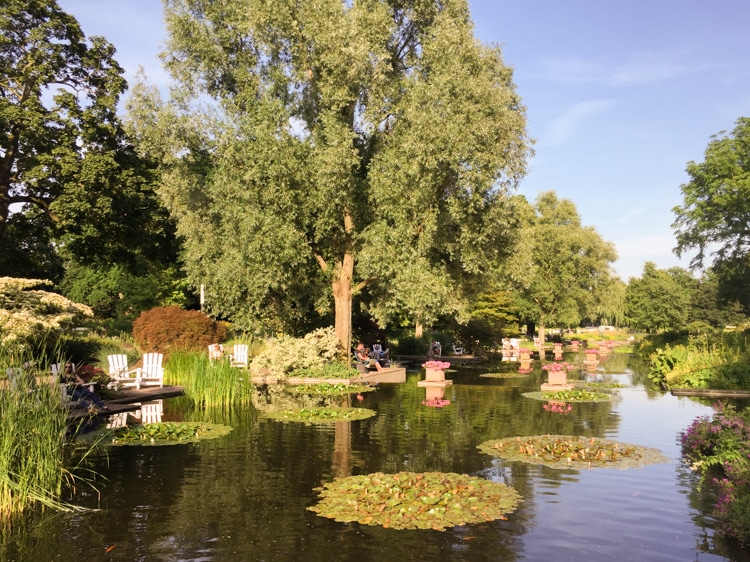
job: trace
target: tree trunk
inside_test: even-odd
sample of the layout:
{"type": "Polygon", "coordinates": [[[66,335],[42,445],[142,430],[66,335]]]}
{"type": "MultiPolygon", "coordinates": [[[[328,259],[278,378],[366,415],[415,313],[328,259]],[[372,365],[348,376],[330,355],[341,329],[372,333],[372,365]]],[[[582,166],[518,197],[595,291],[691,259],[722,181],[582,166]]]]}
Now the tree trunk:
{"type": "Polygon", "coordinates": [[[420,339],[423,335],[423,324],[418,319],[415,324],[415,333],[414,335],[415,339],[420,339]]]}
{"type": "Polygon", "coordinates": [[[544,323],[540,323],[538,327],[539,338],[540,344],[540,350],[544,348],[545,340],[545,327],[544,323]]]}
{"type": "Polygon", "coordinates": [[[354,258],[351,251],[346,251],[341,263],[337,265],[336,270],[332,284],[335,308],[335,332],[338,338],[345,350],[347,357],[351,350],[352,290],[352,285],[354,265],[354,258]]]}

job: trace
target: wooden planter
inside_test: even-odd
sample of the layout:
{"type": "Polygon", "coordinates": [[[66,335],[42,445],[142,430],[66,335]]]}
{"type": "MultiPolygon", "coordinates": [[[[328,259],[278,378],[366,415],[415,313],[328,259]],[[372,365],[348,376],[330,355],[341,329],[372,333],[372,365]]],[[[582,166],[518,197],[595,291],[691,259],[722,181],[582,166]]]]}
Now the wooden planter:
{"type": "Polygon", "coordinates": [[[442,369],[438,369],[426,368],[426,376],[425,381],[432,382],[440,382],[445,381],[445,371],[442,369]]]}
{"type": "Polygon", "coordinates": [[[531,360],[531,357],[529,352],[521,352],[519,355],[520,362],[521,361],[526,361],[531,360]]]}
{"type": "Polygon", "coordinates": [[[567,384],[567,370],[563,370],[559,371],[548,371],[548,385],[552,385],[554,386],[567,384]]]}
{"type": "Polygon", "coordinates": [[[571,347],[573,352],[577,352],[578,350],[579,343],[578,340],[573,340],[571,343],[571,347]]]}

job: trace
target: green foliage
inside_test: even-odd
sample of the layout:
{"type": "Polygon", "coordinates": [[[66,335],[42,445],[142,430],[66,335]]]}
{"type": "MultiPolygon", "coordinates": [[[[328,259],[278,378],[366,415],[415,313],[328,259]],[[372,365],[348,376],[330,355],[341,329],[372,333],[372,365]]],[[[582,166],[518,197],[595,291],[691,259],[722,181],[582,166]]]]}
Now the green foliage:
{"type": "Polygon", "coordinates": [[[272,3],[238,0],[231,10],[220,9],[213,1],[168,1],[164,13],[169,34],[165,61],[178,86],[170,103],[163,104],[154,90],[138,85],[128,108],[140,149],[160,162],[162,192],[185,240],[185,264],[192,285],[205,284],[208,307],[245,327],[256,326],[296,334],[309,330],[311,316],[321,322],[336,307],[336,332],[345,347],[351,342],[351,301],[366,287],[372,297],[370,311],[382,325],[404,314],[423,322],[464,308],[489,264],[508,249],[514,228],[507,192],[524,174],[530,143],[525,130],[525,112],[499,48],[482,46],[474,37],[466,0],[412,1],[396,6],[384,0],[363,3],[331,1],[291,3],[282,10],[272,3]],[[212,110],[185,111],[193,99],[214,100],[212,110]]]}
{"type": "Polygon", "coordinates": [[[219,438],[231,432],[232,428],[227,426],[202,422],[163,422],[118,428],[108,433],[112,445],[162,445],[181,444],[219,438]]]}
{"type": "Polygon", "coordinates": [[[591,312],[613,282],[610,265],[617,257],[613,244],[604,241],[592,227],[584,227],[574,203],[569,200],[559,198],[551,191],[539,195],[532,209],[526,202],[521,239],[515,253],[503,270],[504,276],[525,303],[524,320],[535,322],[539,328],[539,335],[543,339],[545,326],[576,326],[584,316],[591,312]]]}
{"type": "Polygon", "coordinates": [[[359,375],[357,369],[351,367],[345,363],[335,362],[331,362],[321,365],[293,370],[289,375],[290,377],[311,378],[333,379],[337,378],[346,379],[351,379],[359,375]]]}
{"type": "Polygon", "coordinates": [[[297,410],[277,410],[266,412],[265,416],[279,421],[290,422],[298,422],[310,424],[361,420],[375,416],[376,412],[372,410],[364,408],[322,407],[304,408],[297,410]]]}
{"type": "Polygon", "coordinates": [[[396,529],[430,529],[443,531],[447,528],[501,519],[514,510],[522,500],[519,494],[512,487],[480,478],[453,473],[429,472],[422,473],[401,472],[394,474],[375,473],[338,479],[319,488],[320,502],[308,509],[322,516],[343,522],[355,521],[361,524],[381,526],[396,529]]]}
{"type": "Polygon", "coordinates": [[[92,316],[92,312],[87,306],[73,302],[58,294],[41,290],[35,287],[51,285],[51,282],[43,280],[0,277],[0,346],[14,346],[18,349],[28,348],[43,341],[53,348],[62,330],[74,326],[76,322],[81,322],[84,318],[92,316]]]}
{"type": "Polygon", "coordinates": [[[177,306],[153,308],[140,314],[133,324],[133,337],[137,344],[144,352],[157,351],[168,354],[174,351],[205,349],[212,343],[222,342],[226,339],[227,331],[224,325],[198,311],[185,310],[177,306]]]}
{"type": "MultiPolygon", "coordinates": [[[[255,374],[271,374],[277,376],[288,376],[293,372],[302,369],[322,369],[325,365],[338,361],[344,352],[333,329],[327,328],[313,331],[302,338],[295,338],[284,336],[268,339],[264,347],[251,361],[249,367],[251,372],[255,374]]],[[[344,368],[339,371],[340,367],[329,367],[336,372],[346,372],[349,367],[344,364],[344,368]]]]}
{"type": "MultiPolygon", "coordinates": [[[[0,9],[0,109],[0,256],[11,241],[6,237],[10,205],[23,205],[21,212],[35,222],[32,229],[14,219],[12,225],[37,238],[27,243],[37,250],[52,247],[48,241],[55,239],[54,249],[86,262],[122,263],[134,268],[144,260],[174,258],[174,230],[153,189],[154,176],[149,163],[139,159],[125,136],[117,115],[118,98],[126,89],[123,70],[114,59],[115,48],[102,37],[86,38],[75,18],[62,11],[54,0],[25,1],[6,0],[0,9]]],[[[36,251],[23,257],[28,269],[39,265],[40,252],[36,251]]]]}
{"type": "Polygon", "coordinates": [[[684,278],[682,269],[677,274],[675,270],[658,270],[653,262],[648,262],[644,265],[643,276],[638,279],[631,279],[626,290],[625,299],[625,317],[630,327],[651,332],[662,330],[679,330],[687,324],[689,307],[693,288],[688,286],[681,282],[684,278]]]}
{"type": "Polygon", "coordinates": [[[329,396],[339,396],[367,392],[373,392],[376,388],[369,386],[344,383],[338,383],[334,384],[328,383],[321,383],[312,385],[307,384],[295,385],[289,390],[294,393],[303,394],[329,396]]]}
{"type": "Polygon", "coordinates": [[[519,461],[559,468],[571,467],[578,468],[627,468],[638,467],[648,464],[669,462],[668,458],[656,449],[591,437],[556,435],[544,435],[519,438],[519,437],[488,441],[477,446],[481,451],[489,455],[513,461],[519,461]]]}
{"type": "Polygon", "coordinates": [[[748,239],[747,218],[750,213],[750,123],[749,117],[740,117],[731,133],[722,132],[712,137],[705,152],[705,159],[702,163],[689,162],[686,168],[691,181],[681,186],[683,204],[673,208],[675,220],[672,226],[677,238],[676,253],[680,255],[691,250],[698,250],[690,263],[695,267],[702,267],[708,254],[714,255],[713,268],[725,297],[739,299],[746,311],[750,309],[750,297],[747,290],[747,282],[750,277],[750,257],[748,253],[748,239]]]}
{"type": "Polygon", "coordinates": [[[226,409],[232,405],[245,405],[251,402],[251,386],[247,378],[247,374],[244,370],[233,367],[226,361],[210,361],[206,352],[178,352],[171,353],[168,361],[165,365],[165,384],[184,386],[185,395],[200,409],[226,409]]]}

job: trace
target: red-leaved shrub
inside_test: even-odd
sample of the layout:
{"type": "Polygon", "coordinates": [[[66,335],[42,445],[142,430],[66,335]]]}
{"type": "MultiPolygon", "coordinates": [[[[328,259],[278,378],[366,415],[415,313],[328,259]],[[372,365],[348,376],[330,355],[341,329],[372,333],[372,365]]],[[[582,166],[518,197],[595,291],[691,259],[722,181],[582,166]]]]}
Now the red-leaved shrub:
{"type": "Polygon", "coordinates": [[[168,354],[173,351],[182,350],[193,350],[206,349],[209,344],[225,341],[228,332],[224,325],[198,311],[192,310],[185,310],[177,306],[155,308],[142,312],[133,324],[133,338],[144,353],[154,351],[168,354]]]}

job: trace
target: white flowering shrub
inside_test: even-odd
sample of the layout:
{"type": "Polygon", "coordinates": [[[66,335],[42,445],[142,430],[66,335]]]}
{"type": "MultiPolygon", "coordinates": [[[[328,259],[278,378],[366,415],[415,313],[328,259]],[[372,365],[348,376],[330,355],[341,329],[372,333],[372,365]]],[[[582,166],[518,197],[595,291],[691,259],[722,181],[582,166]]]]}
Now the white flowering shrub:
{"type": "Polygon", "coordinates": [[[309,368],[320,367],[337,359],[341,353],[343,348],[331,327],[318,329],[306,335],[302,338],[295,338],[284,336],[267,340],[263,349],[252,360],[249,365],[250,371],[256,374],[270,374],[276,376],[284,376],[296,370],[309,368]]]}
{"type": "Polygon", "coordinates": [[[0,277],[0,346],[13,346],[17,349],[26,348],[32,341],[43,338],[55,339],[61,330],[72,326],[86,317],[94,316],[91,310],[87,305],[75,303],[58,294],[33,288],[42,285],[52,285],[50,281],[5,277],[0,277]]]}

